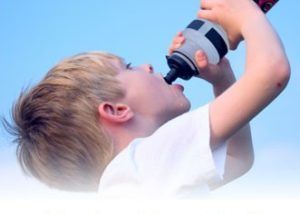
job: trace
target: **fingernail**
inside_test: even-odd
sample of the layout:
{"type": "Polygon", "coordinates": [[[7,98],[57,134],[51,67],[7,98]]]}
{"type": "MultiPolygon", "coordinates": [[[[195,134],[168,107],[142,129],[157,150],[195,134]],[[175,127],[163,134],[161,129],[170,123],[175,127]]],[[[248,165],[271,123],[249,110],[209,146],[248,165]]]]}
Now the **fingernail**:
{"type": "Polygon", "coordinates": [[[183,34],[181,30],[177,35],[179,36],[183,36],[183,34]]]}

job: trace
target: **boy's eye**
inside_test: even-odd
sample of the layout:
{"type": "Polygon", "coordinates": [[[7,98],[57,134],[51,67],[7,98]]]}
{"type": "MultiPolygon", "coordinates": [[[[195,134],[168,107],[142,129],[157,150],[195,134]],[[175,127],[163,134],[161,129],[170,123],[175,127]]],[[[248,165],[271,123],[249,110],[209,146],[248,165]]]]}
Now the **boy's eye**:
{"type": "Polygon", "coordinates": [[[128,63],[127,65],[126,63],[126,68],[127,70],[131,70],[132,69],[131,64],[132,63],[128,63]]]}

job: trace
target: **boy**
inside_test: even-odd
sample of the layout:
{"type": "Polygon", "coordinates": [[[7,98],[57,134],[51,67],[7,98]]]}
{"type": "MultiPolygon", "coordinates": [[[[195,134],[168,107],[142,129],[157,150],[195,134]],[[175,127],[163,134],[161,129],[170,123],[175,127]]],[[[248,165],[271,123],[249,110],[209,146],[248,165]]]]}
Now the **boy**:
{"type": "MultiPolygon", "coordinates": [[[[200,71],[199,76],[212,84],[216,98],[208,105],[188,113],[190,105],[183,93],[183,87],[177,84],[171,85],[166,84],[162,77],[154,72],[150,64],[132,68],[120,58],[109,54],[97,53],[88,53],[72,57],[63,61],[53,68],[39,84],[27,92],[22,94],[14,108],[13,117],[16,125],[12,130],[17,134],[18,156],[23,169],[52,187],[69,190],[81,190],[96,191],[99,187],[99,193],[105,196],[137,197],[141,196],[186,197],[203,195],[207,190],[216,188],[242,175],[252,166],[253,158],[250,130],[248,122],[273,100],[286,86],[290,73],[289,64],[279,39],[264,15],[252,0],[202,0],[198,16],[222,25],[228,35],[231,49],[235,49],[241,40],[245,40],[247,53],[244,75],[236,82],[228,61],[224,59],[217,65],[208,65],[205,53],[198,51],[195,57],[200,71]],[[224,167],[224,156],[226,152],[226,159],[224,167]]],[[[180,33],[173,42],[170,52],[177,48],[185,41],[180,33]]]]}

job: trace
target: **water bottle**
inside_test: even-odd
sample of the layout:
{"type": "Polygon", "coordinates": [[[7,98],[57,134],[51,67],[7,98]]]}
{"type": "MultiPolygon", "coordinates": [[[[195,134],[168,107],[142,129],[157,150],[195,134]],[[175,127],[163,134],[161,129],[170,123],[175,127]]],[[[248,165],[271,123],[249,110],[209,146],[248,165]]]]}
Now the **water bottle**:
{"type": "MultiPolygon", "coordinates": [[[[189,80],[193,76],[198,75],[199,73],[197,65],[195,61],[195,54],[197,50],[201,49],[206,53],[209,63],[216,64],[225,56],[229,49],[229,44],[228,39],[226,33],[221,26],[215,23],[202,19],[195,19],[187,26],[183,32],[183,36],[185,37],[185,41],[183,45],[179,48],[174,51],[171,56],[167,56],[167,62],[170,70],[164,78],[167,83],[172,84],[178,77],[185,80],[189,80]]],[[[265,13],[271,9],[274,4],[278,2],[278,0],[254,0],[265,13]]]]}

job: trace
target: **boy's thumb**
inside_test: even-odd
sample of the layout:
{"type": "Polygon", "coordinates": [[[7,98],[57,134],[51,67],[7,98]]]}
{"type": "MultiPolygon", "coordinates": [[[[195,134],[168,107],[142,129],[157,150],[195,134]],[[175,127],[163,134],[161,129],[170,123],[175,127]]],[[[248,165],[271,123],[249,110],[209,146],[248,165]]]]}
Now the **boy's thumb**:
{"type": "Polygon", "coordinates": [[[195,55],[195,59],[198,67],[200,68],[204,68],[208,66],[208,62],[206,54],[201,50],[197,50],[199,51],[196,51],[195,55]]]}

